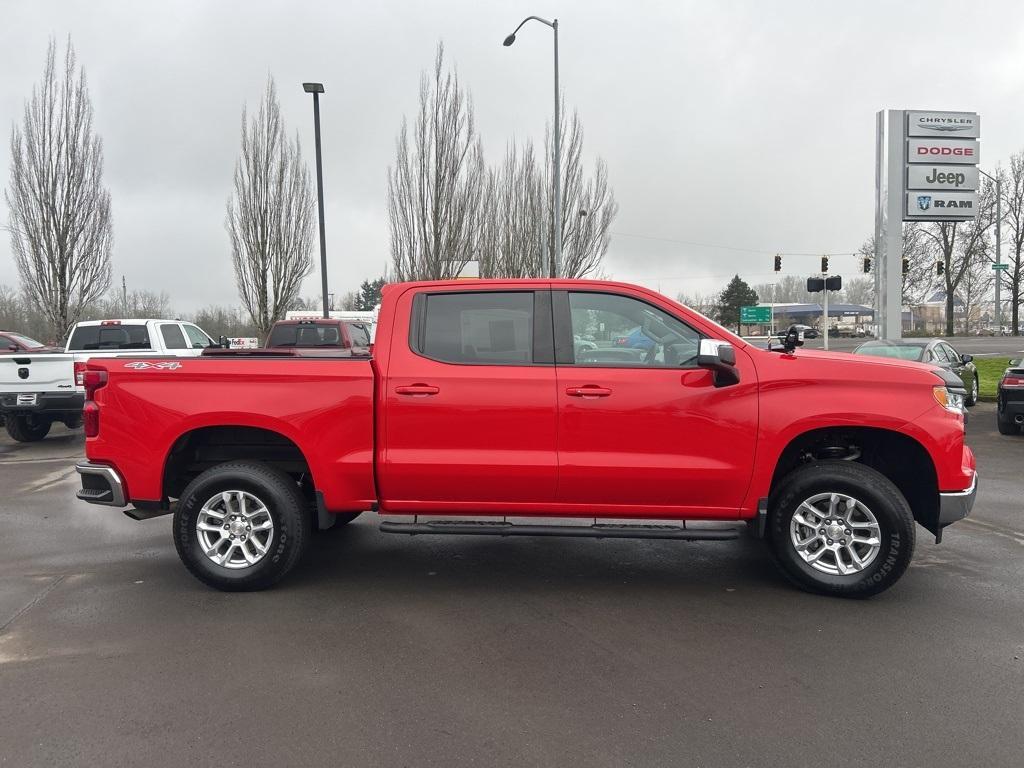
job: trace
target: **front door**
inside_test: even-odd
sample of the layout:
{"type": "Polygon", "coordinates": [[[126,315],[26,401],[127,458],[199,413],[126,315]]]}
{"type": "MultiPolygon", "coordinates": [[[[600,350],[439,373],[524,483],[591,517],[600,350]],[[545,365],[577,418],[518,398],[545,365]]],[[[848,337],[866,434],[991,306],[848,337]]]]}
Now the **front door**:
{"type": "Polygon", "coordinates": [[[557,385],[559,404],[559,501],[581,512],[609,516],[634,517],[681,516],[732,517],[740,507],[752,475],[757,423],[757,389],[753,365],[741,349],[736,351],[741,383],[716,388],[712,372],[695,366],[701,334],[685,322],[637,295],[625,292],[557,291],[553,294],[558,356],[557,385]]]}
{"type": "Polygon", "coordinates": [[[384,447],[377,479],[385,511],[491,514],[541,511],[555,498],[557,462],[556,447],[556,407],[550,291],[521,291],[426,289],[404,293],[397,306],[398,317],[412,316],[411,333],[396,323],[384,383],[384,447]]]}

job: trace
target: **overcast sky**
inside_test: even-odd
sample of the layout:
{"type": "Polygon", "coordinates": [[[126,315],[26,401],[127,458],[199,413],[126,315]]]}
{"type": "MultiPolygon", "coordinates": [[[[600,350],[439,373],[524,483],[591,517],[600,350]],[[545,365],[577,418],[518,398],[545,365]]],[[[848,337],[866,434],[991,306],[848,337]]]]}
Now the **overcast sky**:
{"type": "MultiPolygon", "coordinates": [[[[540,144],[552,109],[550,29],[534,23],[524,29],[511,49],[500,42],[526,14],[560,19],[561,76],[567,107],[578,109],[585,126],[587,155],[604,157],[620,208],[604,270],[611,276],[675,293],[716,290],[737,270],[754,283],[771,279],[772,253],[853,252],[873,228],[875,112],[883,107],[980,111],[982,168],[989,169],[1024,147],[1024,4],[1020,0],[963,2],[797,2],[788,0],[629,2],[582,0],[375,2],[212,2],[67,2],[0,0],[0,112],[2,181],[9,180],[8,134],[41,72],[48,38],[71,36],[87,75],[106,155],[105,178],[113,197],[115,280],[124,275],[130,289],[167,290],[178,312],[237,301],[223,219],[237,153],[242,105],[257,105],[268,73],[275,76],[288,129],[299,134],[312,163],[312,107],[300,84],[307,79],[326,83],[322,104],[328,266],[331,289],[339,294],[383,273],[389,259],[385,180],[401,118],[415,110],[419,73],[431,64],[436,42],[442,39],[475,103],[478,124],[489,160],[500,158],[508,140],[530,138],[540,144]]],[[[18,283],[6,233],[0,239],[0,284],[18,283]]],[[[785,272],[807,274],[815,257],[784,257],[785,272]]],[[[848,257],[832,259],[832,271],[853,276],[860,265],[848,257]]],[[[302,295],[318,294],[319,272],[307,279],[302,295]]]]}

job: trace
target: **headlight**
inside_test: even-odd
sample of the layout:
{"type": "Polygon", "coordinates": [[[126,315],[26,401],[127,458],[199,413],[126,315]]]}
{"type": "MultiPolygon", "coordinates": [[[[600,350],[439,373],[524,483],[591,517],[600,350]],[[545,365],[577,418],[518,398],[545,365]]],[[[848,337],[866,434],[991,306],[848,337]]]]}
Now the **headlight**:
{"type": "Polygon", "coordinates": [[[934,386],[933,391],[934,399],[943,407],[952,412],[960,414],[964,414],[964,406],[965,396],[961,393],[952,391],[943,386],[934,386]]]}

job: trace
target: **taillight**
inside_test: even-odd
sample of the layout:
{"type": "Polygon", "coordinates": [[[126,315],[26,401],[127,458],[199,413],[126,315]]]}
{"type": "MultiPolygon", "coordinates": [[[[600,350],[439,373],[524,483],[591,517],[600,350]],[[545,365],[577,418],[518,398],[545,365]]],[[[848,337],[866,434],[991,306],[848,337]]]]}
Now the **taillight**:
{"type": "Polygon", "coordinates": [[[108,373],[104,370],[98,370],[86,369],[83,374],[83,385],[85,388],[85,394],[86,400],[92,400],[96,391],[106,385],[108,380],[108,373]]]}
{"type": "Polygon", "coordinates": [[[84,362],[74,362],[74,377],[75,385],[79,387],[84,386],[84,375],[88,364],[84,362]]]}
{"type": "Polygon", "coordinates": [[[1024,388],[1024,376],[1012,375],[1005,375],[999,386],[1006,388],[1024,388]]]}
{"type": "Polygon", "coordinates": [[[93,401],[90,400],[85,403],[82,413],[82,421],[85,437],[97,437],[99,430],[99,406],[93,401]]]}

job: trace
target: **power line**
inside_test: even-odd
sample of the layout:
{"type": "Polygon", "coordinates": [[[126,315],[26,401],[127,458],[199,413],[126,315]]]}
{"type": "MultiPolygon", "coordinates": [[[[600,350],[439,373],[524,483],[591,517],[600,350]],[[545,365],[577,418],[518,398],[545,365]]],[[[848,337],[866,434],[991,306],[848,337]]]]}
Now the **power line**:
{"type": "Polygon", "coordinates": [[[614,231],[608,233],[614,236],[674,243],[709,248],[768,255],[797,256],[809,256],[813,257],[828,256],[855,256],[859,254],[852,252],[796,252],[773,249],[755,249],[716,244],[705,243],[665,237],[644,235],[614,231]]]}

